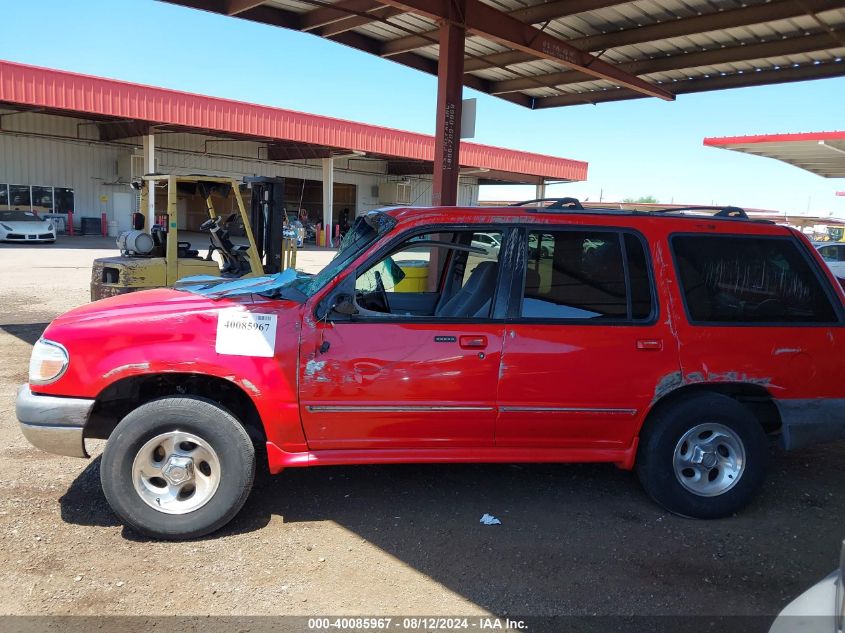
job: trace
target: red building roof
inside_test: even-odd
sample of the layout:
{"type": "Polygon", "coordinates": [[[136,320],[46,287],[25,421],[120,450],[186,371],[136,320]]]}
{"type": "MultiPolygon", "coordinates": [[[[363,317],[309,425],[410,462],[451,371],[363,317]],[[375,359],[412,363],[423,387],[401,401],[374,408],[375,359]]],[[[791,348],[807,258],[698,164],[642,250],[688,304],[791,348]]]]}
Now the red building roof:
{"type": "MultiPolygon", "coordinates": [[[[292,142],[311,152],[308,157],[319,155],[319,151],[354,150],[389,160],[431,162],[434,154],[434,137],[426,135],[278,108],[15,63],[0,60],[0,103],[13,107],[35,108],[40,111],[92,118],[96,120],[145,123],[191,132],[280,143],[288,150],[292,142]]],[[[461,166],[484,170],[477,175],[481,179],[534,182],[540,179],[579,181],[587,178],[587,162],[585,162],[461,141],[461,166]]],[[[425,171],[413,172],[406,161],[403,173],[426,173],[425,171]]]]}
{"type": "Polygon", "coordinates": [[[776,159],[802,168],[824,177],[835,178],[845,178],[845,131],[831,131],[829,132],[816,132],[704,138],[704,145],[737,151],[776,159]]]}

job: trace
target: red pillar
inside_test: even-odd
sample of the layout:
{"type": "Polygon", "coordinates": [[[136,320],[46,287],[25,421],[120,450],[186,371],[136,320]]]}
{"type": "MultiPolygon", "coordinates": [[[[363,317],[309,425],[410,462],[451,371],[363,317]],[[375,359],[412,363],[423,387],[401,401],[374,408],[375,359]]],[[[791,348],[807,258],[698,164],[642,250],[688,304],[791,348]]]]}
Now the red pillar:
{"type": "Polygon", "coordinates": [[[460,128],[464,63],[464,50],[466,31],[463,22],[465,7],[465,0],[451,0],[450,5],[451,19],[440,23],[437,110],[433,174],[432,205],[454,206],[457,204],[459,164],[460,128]]]}

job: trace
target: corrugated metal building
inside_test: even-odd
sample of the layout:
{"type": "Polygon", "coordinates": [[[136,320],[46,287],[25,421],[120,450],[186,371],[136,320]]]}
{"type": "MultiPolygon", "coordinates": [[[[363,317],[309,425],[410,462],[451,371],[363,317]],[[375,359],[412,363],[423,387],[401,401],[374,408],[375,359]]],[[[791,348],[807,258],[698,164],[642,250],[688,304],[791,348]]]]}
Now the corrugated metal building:
{"type": "MultiPolygon", "coordinates": [[[[430,205],[433,137],[291,111],[0,61],[0,208],[31,207],[42,212],[74,212],[75,218],[107,216],[114,230],[130,229],[131,212],[137,210],[137,198],[129,185],[131,180],[151,171],[182,174],[199,173],[234,176],[271,176],[287,178],[286,205],[290,211],[303,206],[315,222],[330,216],[335,224],[343,208],[355,215],[388,204],[430,205]],[[327,202],[322,183],[327,172],[333,180],[331,199],[327,202]],[[154,167],[143,151],[154,146],[154,167]]],[[[582,162],[463,142],[459,204],[476,205],[479,184],[510,183],[542,184],[546,180],[585,180],[587,165],[582,162]]],[[[191,229],[191,200],[185,200],[179,208],[180,224],[191,229]]]]}

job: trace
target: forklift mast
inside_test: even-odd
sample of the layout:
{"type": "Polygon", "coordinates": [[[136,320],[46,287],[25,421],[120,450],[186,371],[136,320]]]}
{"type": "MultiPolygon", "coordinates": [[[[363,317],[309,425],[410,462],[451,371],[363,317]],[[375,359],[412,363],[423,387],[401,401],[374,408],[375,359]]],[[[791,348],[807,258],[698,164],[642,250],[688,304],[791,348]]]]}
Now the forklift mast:
{"type": "Polygon", "coordinates": [[[286,217],[285,210],[285,179],[273,177],[247,177],[243,179],[252,190],[249,217],[254,233],[258,256],[264,265],[265,274],[274,274],[282,271],[283,265],[283,234],[286,217]]]}

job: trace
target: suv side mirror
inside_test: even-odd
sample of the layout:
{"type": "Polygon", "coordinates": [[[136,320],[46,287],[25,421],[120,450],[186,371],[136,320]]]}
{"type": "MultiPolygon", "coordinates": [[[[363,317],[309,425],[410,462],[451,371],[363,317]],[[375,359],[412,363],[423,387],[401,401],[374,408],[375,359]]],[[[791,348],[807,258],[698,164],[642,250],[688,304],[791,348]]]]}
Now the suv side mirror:
{"type": "Polygon", "coordinates": [[[347,316],[353,316],[359,313],[351,295],[341,294],[336,297],[330,311],[347,316]]]}

